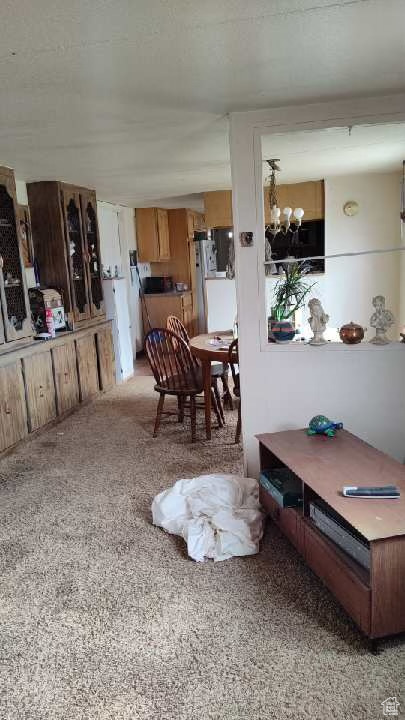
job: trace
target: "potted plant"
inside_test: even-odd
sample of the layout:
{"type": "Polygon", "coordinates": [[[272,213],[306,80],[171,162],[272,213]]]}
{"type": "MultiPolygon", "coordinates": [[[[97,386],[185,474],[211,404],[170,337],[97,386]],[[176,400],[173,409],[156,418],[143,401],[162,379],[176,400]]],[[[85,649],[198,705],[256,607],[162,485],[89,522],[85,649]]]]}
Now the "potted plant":
{"type": "Polygon", "coordinates": [[[284,277],[278,281],[274,290],[274,302],[270,322],[271,336],[277,342],[289,342],[294,338],[295,332],[295,328],[291,319],[296,311],[304,306],[305,300],[311,289],[317,283],[307,284],[304,280],[304,276],[310,270],[309,266],[304,263],[283,263],[284,277]]]}

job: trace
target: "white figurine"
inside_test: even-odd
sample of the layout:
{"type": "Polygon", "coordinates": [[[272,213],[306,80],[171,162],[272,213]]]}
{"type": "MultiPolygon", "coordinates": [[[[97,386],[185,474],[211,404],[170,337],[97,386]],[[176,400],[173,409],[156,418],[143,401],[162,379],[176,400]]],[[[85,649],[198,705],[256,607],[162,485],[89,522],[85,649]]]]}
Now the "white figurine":
{"type": "Polygon", "coordinates": [[[384,345],[390,342],[386,334],[387,329],[394,324],[394,316],[390,311],[385,309],[385,296],[379,295],[373,298],[372,303],[375,309],[375,310],[370,319],[370,323],[371,327],[375,328],[376,332],[375,336],[369,341],[372,343],[378,345],[384,345]]]}
{"type": "Polygon", "coordinates": [[[328,321],[329,321],[329,316],[324,311],[321,303],[319,299],[314,298],[309,301],[308,306],[311,314],[309,318],[309,322],[313,335],[308,344],[317,345],[322,345],[326,343],[326,341],[323,335],[328,321]]]}

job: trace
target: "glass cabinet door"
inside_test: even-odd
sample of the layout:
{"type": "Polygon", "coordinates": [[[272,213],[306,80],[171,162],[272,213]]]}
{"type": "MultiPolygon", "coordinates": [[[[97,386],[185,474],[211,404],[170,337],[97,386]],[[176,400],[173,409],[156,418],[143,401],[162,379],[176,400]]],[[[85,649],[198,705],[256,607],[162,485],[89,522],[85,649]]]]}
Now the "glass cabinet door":
{"type": "Polygon", "coordinates": [[[85,252],[88,277],[88,283],[91,312],[91,316],[94,317],[104,314],[104,307],[100,256],[99,237],[96,210],[96,200],[94,195],[90,193],[81,193],[82,213],[82,219],[85,242],[85,252]]]}
{"type": "MultiPolygon", "coordinates": [[[[32,328],[25,277],[16,222],[16,208],[13,197],[7,184],[0,184],[0,292],[3,317],[5,340],[10,341],[32,335],[32,328]]],[[[3,333],[0,323],[0,341],[3,333]]]]}
{"type": "Polygon", "coordinates": [[[80,208],[80,197],[78,193],[65,191],[64,189],[63,194],[67,239],[67,249],[69,260],[74,320],[78,321],[90,318],[90,307],[88,295],[88,291],[86,265],[80,208]]]}

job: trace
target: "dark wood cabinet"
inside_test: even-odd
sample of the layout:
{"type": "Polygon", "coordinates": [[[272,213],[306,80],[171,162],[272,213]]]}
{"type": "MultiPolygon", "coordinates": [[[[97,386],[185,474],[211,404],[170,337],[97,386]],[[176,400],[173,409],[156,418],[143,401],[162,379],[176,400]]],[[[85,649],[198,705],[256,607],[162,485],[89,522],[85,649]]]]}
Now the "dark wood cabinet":
{"type": "Polygon", "coordinates": [[[0,341],[11,341],[29,337],[33,335],[24,267],[22,256],[17,223],[18,218],[14,174],[10,168],[0,168],[0,297],[3,321],[0,326],[0,341]]]}
{"type": "Polygon", "coordinates": [[[58,415],[61,415],[76,406],[79,402],[79,389],[75,345],[71,342],[52,349],[57,407],[58,415]]]}
{"type": "Polygon", "coordinates": [[[96,195],[93,191],[59,182],[37,182],[27,184],[34,250],[39,267],[41,284],[60,289],[63,294],[64,305],[71,324],[75,327],[80,327],[92,320],[105,315],[102,286],[99,235],[97,217],[96,195]]]}
{"type": "Polygon", "coordinates": [[[79,376],[80,392],[80,398],[83,403],[94,395],[98,393],[99,389],[99,383],[97,357],[95,339],[94,335],[90,335],[79,339],[76,342],[77,363],[79,376]]]}
{"type": "Polygon", "coordinates": [[[56,417],[55,389],[53,375],[51,352],[50,351],[39,354],[30,356],[23,359],[23,363],[27,403],[29,426],[31,432],[41,427],[56,417]]]}
{"type": "Polygon", "coordinates": [[[100,387],[104,391],[108,390],[114,385],[115,381],[114,350],[111,329],[108,327],[97,332],[96,337],[99,372],[100,387]]]}

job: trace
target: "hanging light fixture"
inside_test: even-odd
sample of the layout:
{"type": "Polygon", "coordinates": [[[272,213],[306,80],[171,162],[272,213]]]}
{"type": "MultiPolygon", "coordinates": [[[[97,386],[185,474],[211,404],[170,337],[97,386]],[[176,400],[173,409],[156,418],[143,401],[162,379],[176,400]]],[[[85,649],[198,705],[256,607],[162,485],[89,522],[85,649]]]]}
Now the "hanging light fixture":
{"type": "Polygon", "coordinates": [[[296,230],[300,227],[304,214],[304,210],[300,207],[293,209],[290,207],[285,207],[282,212],[278,206],[277,196],[276,173],[280,171],[279,163],[279,159],[270,159],[265,161],[267,162],[271,171],[269,181],[269,194],[270,216],[270,224],[269,229],[273,237],[280,231],[286,234],[290,227],[292,216],[296,230]],[[280,219],[283,214],[283,220],[280,219]]]}

